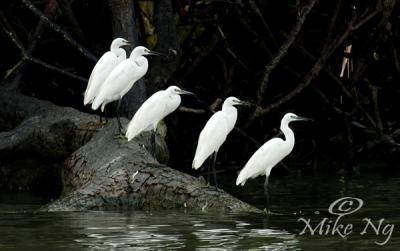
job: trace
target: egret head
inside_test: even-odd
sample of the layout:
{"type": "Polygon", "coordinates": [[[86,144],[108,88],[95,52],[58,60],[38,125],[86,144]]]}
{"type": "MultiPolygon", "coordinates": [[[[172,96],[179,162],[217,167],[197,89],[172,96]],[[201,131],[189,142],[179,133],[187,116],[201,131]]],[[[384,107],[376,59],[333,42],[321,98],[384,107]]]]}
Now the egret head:
{"type": "Polygon", "coordinates": [[[140,56],[149,55],[163,56],[164,54],[158,52],[152,51],[149,49],[143,46],[138,46],[134,48],[134,49],[131,53],[130,57],[132,58],[140,56]]]}
{"type": "Polygon", "coordinates": [[[123,38],[118,38],[114,39],[111,45],[111,48],[118,48],[125,45],[129,45],[130,43],[130,42],[123,38]]]}
{"type": "Polygon", "coordinates": [[[172,94],[183,95],[187,94],[185,95],[194,95],[194,93],[187,91],[183,90],[176,86],[171,86],[167,88],[167,92],[171,93],[172,94]]]}
{"type": "Polygon", "coordinates": [[[289,123],[293,121],[307,121],[311,120],[311,119],[299,116],[293,113],[288,113],[286,114],[285,114],[282,120],[282,122],[284,122],[288,124],[289,123]]]}
{"type": "Polygon", "coordinates": [[[243,105],[247,102],[242,101],[235,97],[231,96],[232,97],[229,97],[224,101],[223,106],[230,106],[243,105]]]}

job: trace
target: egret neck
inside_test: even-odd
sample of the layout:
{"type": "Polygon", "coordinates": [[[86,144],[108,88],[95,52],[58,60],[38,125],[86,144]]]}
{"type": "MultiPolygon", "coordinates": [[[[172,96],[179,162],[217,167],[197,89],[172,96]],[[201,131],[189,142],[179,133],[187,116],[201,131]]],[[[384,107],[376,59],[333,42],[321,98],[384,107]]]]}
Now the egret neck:
{"type": "Polygon", "coordinates": [[[295,143],[295,139],[293,131],[290,129],[289,124],[290,121],[287,119],[283,120],[282,120],[281,124],[280,129],[284,134],[285,138],[285,146],[287,153],[289,153],[291,152],[293,148],[295,143]]]}
{"type": "Polygon", "coordinates": [[[125,56],[126,59],[126,51],[122,48],[120,48],[121,44],[113,42],[110,47],[110,51],[114,53],[117,57],[124,56],[125,56]]]}
{"type": "Polygon", "coordinates": [[[223,113],[225,118],[226,118],[228,130],[229,133],[234,127],[237,119],[237,110],[232,103],[230,103],[224,102],[223,106],[222,107],[222,113],[223,113]]]}

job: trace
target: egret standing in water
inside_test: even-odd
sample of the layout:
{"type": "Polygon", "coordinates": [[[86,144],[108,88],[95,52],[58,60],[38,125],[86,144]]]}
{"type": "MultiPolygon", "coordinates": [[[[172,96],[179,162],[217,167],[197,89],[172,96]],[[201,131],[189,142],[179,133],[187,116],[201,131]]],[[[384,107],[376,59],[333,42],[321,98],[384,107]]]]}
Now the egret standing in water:
{"type": "Polygon", "coordinates": [[[184,94],[188,94],[193,95],[193,93],[183,90],[176,86],[170,86],[165,90],[159,91],[155,93],[145,101],[137,111],[128,125],[126,135],[128,142],[143,131],[154,130],[153,139],[153,149],[155,155],[155,134],[159,121],[160,121],[169,114],[176,110],[179,106],[181,102],[181,98],[180,95],[184,94]]]}
{"type": "Polygon", "coordinates": [[[237,112],[236,105],[243,105],[246,103],[234,97],[228,97],[224,102],[221,110],[212,115],[201,132],[199,138],[198,143],[195,154],[192,164],[192,168],[198,169],[209,156],[212,155],[211,165],[212,167],[214,178],[214,185],[217,186],[217,183],[215,167],[217,154],[218,150],[226,139],[227,135],[231,132],[235,125],[237,118],[237,112]]]}
{"type": "Polygon", "coordinates": [[[131,52],[130,57],[126,59],[119,64],[114,68],[106,79],[104,83],[101,87],[99,92],[92,104],[92,109],[97,110],[101,105],[101,111],[104,111],[104,107],[110,102],[118,100],[117,114],[117,118],[120,132],[122,131],[122,126],[120,122],[119,115],[119,108],[122,97],[130,90],[135,83],[137,81],[145,75],[148,69],[148,60],[143,56],[148,55],[162,55],[161,53],[155,52],[148,49],[142,46],[138,46],[131,52]]]}
{"type": "Polygon", "coordinates": [[[295,140],[294,133],[289,127],[289,123],[293,121],[301,121],[310,120],[310,119],[298,116],[292,113],[287,113],[281,121],[280,129],[284,134],[285,140],[278,138],[274,138],[268,141],[261,146],[251,157],[248,161],[245,166],[240,172],[236,181],[236,185],[240,184],[243,186],[249,178],[254,178],[261,175],[266,175],[264,186],[264,192],[266,197],[267,207],[269,203],[268,188],[268,182],[270,173],[272,168],[291,152],[294,146],[295,140]]]}
{"type": "Polygon", "coordinates": [[[131,44],[126,40],[122,38],[115,38],[111,44],[110,51],[103,54],[96,64],[91,73],[86,90],[84,94],[84,105],[91,104],[99,92],[101,86],[104,82],[113,69],[121,62],[126,59],[126,51],[120,47],[131,44]]]}

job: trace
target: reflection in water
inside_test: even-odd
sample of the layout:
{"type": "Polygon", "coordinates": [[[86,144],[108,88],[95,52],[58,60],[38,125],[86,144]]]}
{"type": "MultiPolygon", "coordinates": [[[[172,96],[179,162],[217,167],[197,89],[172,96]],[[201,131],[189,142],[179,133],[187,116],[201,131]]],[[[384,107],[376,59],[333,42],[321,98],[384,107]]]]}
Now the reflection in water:
{"type": "Polygon", "coordinates": [[[89,212],[82,218],[77,216],[83,214],[70,214],[69,222],[74,224],[73,228],[81,229],[84,235],[79,238],[74,238],[74,242],[91,249],[101,249],[120,248],[125,250],[156,249],[160,248],[175,249],[199,249],[220,248],[224,249],[273,248],[295,248],[298,242],[295,235],[284,230],[274,229],[262,229],[262,222],[252,224],[239,218],[247,217],[243,215],[221,215],[191,214],[173,211],[174,212],[156,212],[152,213],[138,212],[133,212],[125,214],[112,212],[104,213],[89,212]]]}
{"type": "MultiPolygon", "coordinates": [[[[370,232],[363,236],[359,235],[361,229],[355,229],[353,234],[344,239],[336,235],[299,235],[304,225],[296,221],[300,217],[309,218],[315,223],[324,217],[331,217],[327,211],[330,203],[343,196],[351,196],[362,198],[365,204],[357,213],[344,217],[343,223],[352,224],[357,228],[364,217],[376,219],[384,218],[395,225],[395,230],[390,240],[385,246],[379,247],[380,250],[397,250],[400,246],[398,235],[400,220],[398,209],[400,205],[398,188],[400,184],[400,178],[364,177],[350,180],[343,179],[305,178],[301,180],[292,178],[278,179],[271,182],[272,210],[278,214],[267,216],[255,214],[230,214],[190,213],[182,211],[168,211],[146,212],[139,211],[123,212],[108,212],[34,213],[35,209],[39,207],[43,200],[30,197],[0,194],[0,250],[146,250],[163,249],[200,250],[328,250],[376,250],[375,241],[385,239],[370,232]]],[[[233,190],[241,198],[261,207],[263,202],[262,179],[258,182],[249,183],[250,190],[233,187],[225,187],[233,190]]]]}

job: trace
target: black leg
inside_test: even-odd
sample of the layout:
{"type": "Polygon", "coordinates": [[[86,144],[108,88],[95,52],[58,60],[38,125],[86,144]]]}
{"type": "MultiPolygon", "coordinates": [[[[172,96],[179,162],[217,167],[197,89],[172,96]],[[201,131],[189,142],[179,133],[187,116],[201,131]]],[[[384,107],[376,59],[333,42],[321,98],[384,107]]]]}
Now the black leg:
{"type": "Polygon", "coordinates": [[[104,107],[104,117],[107,124],[108,120],[109,117],[107,113],[107,109],[108,108],[104,107]]]}
{"type": "Polygon", "coordinates": [[[106,110],[106,108],[104,108],[104,117],[102,113],[100,113],[99,118],[100,123],[102,124],[106,124],[108,122],[108,118],[106,110]],[[104,119],[104,123],[103,121],[104,119]]]}
{"type": "Polygon", "coordinates": [[[210,177],[212,166],[212,158],[211,156],[208,160],[207,175],[207,180],[208,184],[211,184],[211,175],[210,177]]]}
{"type": "Polygon", "coordinates": [[[116,110],[117,118],[118,125],[119,129],[119,133],[122,134],[124,134],[121,122],[120,121],[120,115],[119,113],[121,102],[122,99],[119,99],[118,102],[116,110]]]}
{"type": "Polygon", "coordinates": [[[151,140],[152,142],[151,143],[152,153],[154,158],[156,158],[156,132],[155,129],[152,133],[151,140]]]}
{"type": "Polygon", "coordinates": [[[212,156],[212,165],[213,173],[214,181],[214,185],[217,189],[218,187],[216,172],[215,166],[216,164],[217,152],[214,152],[212,156]]]}
{"type": "Polygon", "coordinates": [[[266,201],[265,200],[266,206],[265,204],[265,208],[268,212],[268,209],[270,205],[269,194],[268,189],[268,185],[269,177],[267,174],[265,179],[264,186],[264,193],[266,201]]]}

